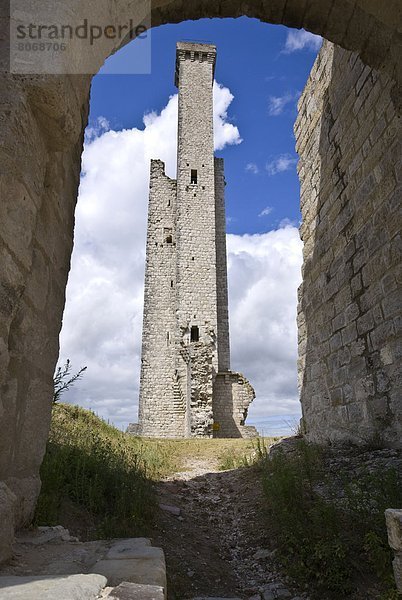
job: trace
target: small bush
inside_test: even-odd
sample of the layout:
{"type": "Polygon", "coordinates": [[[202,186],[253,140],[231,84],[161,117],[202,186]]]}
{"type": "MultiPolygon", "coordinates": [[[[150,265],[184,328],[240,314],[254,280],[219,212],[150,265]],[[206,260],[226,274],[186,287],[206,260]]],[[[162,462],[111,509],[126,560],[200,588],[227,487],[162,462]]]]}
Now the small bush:
{"type": "Polygon", "coordinates": [[[297,581],[316,590],[320,598],[343,598],[352,597],[360,579],[372,581],[387,593],[383,598],[392,598],[393,581],[390,550],[388,546],[384,516],[385,508],[401,505],[402,495],[401,483],[395,470],[360,476],[347,481],[333,482],[325,475],[323,457],[319,448],[300,440],[294,453],[287,455],[280,453],[262,461],[263,483],[267,504],[269,523],[277,543],[280,559],[287,573],[297,581]]]}

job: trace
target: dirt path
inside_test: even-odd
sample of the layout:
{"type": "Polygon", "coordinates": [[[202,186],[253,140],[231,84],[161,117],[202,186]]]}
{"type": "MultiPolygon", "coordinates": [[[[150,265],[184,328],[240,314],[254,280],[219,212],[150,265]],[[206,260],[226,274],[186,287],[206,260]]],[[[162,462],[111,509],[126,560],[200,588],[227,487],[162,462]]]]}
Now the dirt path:
{"type": "Polygon", "coordinates": [[[212,597],[252,599],[296,598],[296,594],[288,591],[275,572],[273,561],[273,551],[267,538],[266,528],[262,522],[262,491],[258,471],[254,468],[219,471],[213,460],[193,459],[186,463],[183,471],[158,484],[159,500],[162,504],[179,508],[180,516],[161,509],[158,527],[153,536],[154,544],[163,546],[167,561],[169,584],[169,600],[184,600],[200,597],[212,597]]]}

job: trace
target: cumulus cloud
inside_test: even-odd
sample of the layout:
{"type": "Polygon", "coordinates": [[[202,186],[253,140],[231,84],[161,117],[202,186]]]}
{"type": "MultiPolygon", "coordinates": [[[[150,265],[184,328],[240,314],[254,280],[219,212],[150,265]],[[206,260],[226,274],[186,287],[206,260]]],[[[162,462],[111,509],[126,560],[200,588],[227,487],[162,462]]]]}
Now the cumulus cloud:
{"type": "Polygon", "coordinates": [[[270,206],[266,206],[259,214],[258,216],[261,217],[267,216],[270,214],[271,214],[274,209],[274,208],[270,206]]]}
{"type": "Polygon", "coordinates": [[[302,245],[297,229],[291,225],[267,233],[251,235],[228,235],[229,308],[230,312],[231,350],[232,368],[243,372],[252,383],[256,391],[257,397],[250,409],[250,415],[298,413],[299,408],[296,379],[297,327],[296,329],[297,288],[301,281],[301,263],[302,245]]]}
{"type": "Polygon", "coordinates": [[[288,31],[284,49],[283,49],[281,53],[288,54],[306,49],[317,52],[321,46],[322,42],[322,38],[319,36],[301,29],[299,30],[290,30],[288,31]]]}
{"type": "Polygon", "coordinates": [[[266,169],[269,175],[272,176],[289,170],[293,168],[297,163],[298,159],[286,153],[287,154],[282,154],[266,164],[266,169]]]}
{"type": "Polygon", "coordinates": [[[251,162],[246,165],[245,170],[253,174],[257,174],[259,173],[259,169],[257,165],[256,164],[251,162]]]}
{"type": "MultiPolygon", "coordinates": [[[[93,125],[83,153],[82,176],[76,213],[75,244],[67,292],[67,300],[60,340],[61,346],[59,365],[70,357],[73,368],[88,367],[82,380],[65,395],[64,399],[90,408],[121,428],[137,418],[142,319],[146,226],[150,158],[159,158],[165,162],[167,175],[175,177],[177,120],[177,95],[171,97],[162,112],[144,115],[144,128],[119,131],[110,130],[107,122],[101,119],[93,125]]],[[[283,338],[284,352],[274,360],[279,371],[271,382],[253,366],[254,348],[247,350],[249,335],[263,323],[266,327],[265,368],[271,372],[271,331],[287,333],[290,323],[284,307],[289,303],[294,314],[297,281],[290,264],[296,243],[296,230],[290,226],[261,236],[229,236],[229,266],[231,293],[233,367],[242,368],[255,384],[260,397],[255,410],[286,413],[293,412],[297,403],[295,386],[288,385],[290,372],[295,376],[295,329],[288,339],[283,338]],[[285,295],[277,301],[276,277],[287,278],[286,270],[291,273],[292,283],[279,283],[278,292],[282,289],[285,295]],[[250,334],[241,330],[243,315],[247,315],[250,334]],[[287,245],[292,250],[288,257],[287,245]]],[[[227,88],[215,84],[215,148],[221,148],[228,144],[238,144],[241,140],[238,128],[228,123],[227,110],[233,97],[227,88]]]]}
{"type": "Polygon", "coordinates": [[[216,150],[221,150],[228,144],[239,144],[243,141],[240,136],[238,128],[231,123],[227,121],[228,117],[227,110],[234,97],[231,93],[229,89],[214,81],[213,89],[214,111],[214,142],[216,150]]]}

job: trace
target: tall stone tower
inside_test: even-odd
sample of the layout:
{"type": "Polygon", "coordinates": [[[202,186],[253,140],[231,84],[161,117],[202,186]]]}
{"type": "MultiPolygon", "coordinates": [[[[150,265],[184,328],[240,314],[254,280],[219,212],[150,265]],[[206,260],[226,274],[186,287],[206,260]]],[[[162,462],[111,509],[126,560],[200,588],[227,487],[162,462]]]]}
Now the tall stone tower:
{"type": "Polygon", "coordinates": [[[230,358],[226,251],[223,159],[214,158],[213,129],[213,83],[216,54],[215,45],[179,41],[176,51],[175,85],[179,88],[177,181],[165,176],[164,163],[159,160],[151,160],[141,372],[139,408],[139,433],[144,436],[161,437],[238,437],[254,434],[253,429],[244,425],[248,407],[254,396],[254,389],[241,374],[230,371],[230,358]]]}

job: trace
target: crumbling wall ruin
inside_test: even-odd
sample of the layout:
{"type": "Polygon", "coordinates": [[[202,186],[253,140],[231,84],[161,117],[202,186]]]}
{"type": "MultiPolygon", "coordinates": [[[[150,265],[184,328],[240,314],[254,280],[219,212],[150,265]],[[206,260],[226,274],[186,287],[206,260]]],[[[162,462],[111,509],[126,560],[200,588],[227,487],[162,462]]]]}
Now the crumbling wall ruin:
{"type": "Polygon", "coordinates": [[[214,382],[213,407],[214,421],[214,437],[218,438],[233,437],[243,437],[245,438],[257,436],[257,432],[254,427],[245,425],[249,406],[255,397],[255,393],[254,389],[248,380],[242,374],[231,371],[218,373],[214,382]]]}

